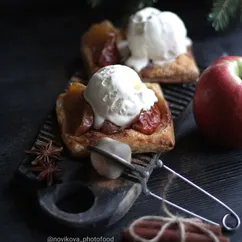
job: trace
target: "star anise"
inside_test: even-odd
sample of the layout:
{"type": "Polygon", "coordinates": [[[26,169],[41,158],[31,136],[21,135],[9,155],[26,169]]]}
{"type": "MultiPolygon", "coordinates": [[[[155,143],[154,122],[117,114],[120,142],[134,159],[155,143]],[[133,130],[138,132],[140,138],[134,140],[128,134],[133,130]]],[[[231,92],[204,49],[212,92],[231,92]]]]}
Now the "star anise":
{"type": "Polygon", "coordinates": [[[33,165],[35,165],[39,163],[39,161],[43,161],[49,163],[51,159],[56,160],[61,160],[61,158],[62,158],[60,154],[63,149],[63,147],[58,147],[53,145],[53,141],[52,140],[48,143],[39,143],[41,142],[36,143],[34,148],[31,150],[24,151],[28,154],[32,154],[37,156],[36,157],[32,162],[33,165]]]}
{"type": "Polygon", "coordinates": [[[30,163],[35,166],[30,168],[31,171],[37,173],[37,180],[41,181],[46,180],[48,185],[51,185],[53,182],[53,178],[59,179],[57,178],[59,178],[61,174],[61,170],[56,166],[56,160],[61,160],[62,158],[60,154],[63,149],[63,147],[58,147],[54,145],[53,146],[53,141],[48,142],[50,143],[38,142],[37,142],[32,150],[24,151],[28,154],[31,154],[36,156],[34,160],[30,163]]]}
{"type": "Polygon", "coordinates": [[[38,161],[38,166],[35,166],[31,168],[32,173],[33,172],[37,172],[38,173],[37,178],[38,181],[41,181],[46,180],[48,186],[52,185],[53,181],[54,178],[59,179],[61,174],[61,170],[56,166],[54,160],[49,160],[48,162],[41,160],[38,161]]]}

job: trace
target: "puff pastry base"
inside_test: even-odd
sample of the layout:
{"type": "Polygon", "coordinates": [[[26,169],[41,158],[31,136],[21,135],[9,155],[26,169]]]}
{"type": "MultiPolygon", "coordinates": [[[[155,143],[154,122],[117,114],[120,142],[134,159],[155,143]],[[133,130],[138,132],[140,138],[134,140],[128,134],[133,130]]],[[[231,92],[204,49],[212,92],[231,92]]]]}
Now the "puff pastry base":
{"type": "MultiPolygon", "coordinates": [[[[163,67],[151,64],[143,69],[138,73],[141,78],[144,82],[172,83],[185,83],[197,81],[200,73],[192,53],[192,46],[187,47],[187,53],[179,56],[172,62],[167,64],[163,67]]],[[[96,71],[97,71],[101,68],[94,63],[92,51],[95,46],[91,46],[86,39],[87,34],[88,36],[88,30],[81,39],[81,53],[85,64],[85,68],[89,79],[96,71]]],[[[104,24],[107,24],[110,32],[116,33],[118,37],[117,39],[117,43],[123,40],[126,40],[126,35],[125,30],[115,28],[110,21],[107,20],[95,25],[100,26],[104,24]]]]}
{"type": "Polygon", "coordinates": [[[169,83],[186,83],[190,82],[197,81],[197,80],[199,76],[199,72],[192,54],[191,47],[189,47],[187,53],[182,55],[181,55],[177,57],[175,61],[172,62],[167,64],[163,67],[161,67],[156,65],[152,65],[148,66],[143,69],[142,69],[140,73],[138,73],[141,78],[144,82],[148,82],[169,83]]]}
{"type": "MultiPolygon", "coordinates": [[[[87,147],[90,145],[95,145],[99,139],[104,137],[108,137],[119,141],[127,144],[130,146],[133,153],[165,152],[174,148],[175,142],[173,123],[172,117],[167,103],[165,100],[160,87],[159,84],[150,83],[146,83],[147,87],[154,91],[158,99],[158,104],[162,117],[162,121],[154,133],[150,135],[146,135],[133,129],[125,129],[118,133],[111,135],[106,135],[98,131],[92,129],[80,136],[73,136],[68,130],[67,115],[64,104],[67,93],[60,94],[57,99],[56,106],[56,113],[58,122],[60,127],[62,138],[67,147],[73,156],[83,157],[89,154],[87,147]]],[[[85,86],[80,83],[79,93],[81,95],[85,88],[85,86]]]]}

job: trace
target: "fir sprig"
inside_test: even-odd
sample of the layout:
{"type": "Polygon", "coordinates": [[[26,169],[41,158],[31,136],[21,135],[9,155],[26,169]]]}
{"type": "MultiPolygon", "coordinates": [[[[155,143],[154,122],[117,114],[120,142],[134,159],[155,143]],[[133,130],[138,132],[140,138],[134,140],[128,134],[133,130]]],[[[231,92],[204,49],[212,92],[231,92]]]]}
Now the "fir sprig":
{"type": "MultiPolygon", "coordinates": [[[[211,21],[213,26],[217,31],[222,30],[223,30],[228,26],[229,22],[232,17],[236,16],[237,12],[240,12],[241,18],[241,22],[242,20],[242,0],[210,0],[213,1],[213,6],[211,10],[211,12],[208,16],[209,21],[211,21]]],[[[158,1],[156,0],[132,0],[136,2],[136,10],[144,7],[151,6],[156,2],[158,1]]],[[[90,4],[91,3],[92,7],[96,7],[98,5],[103,1],[101,0],[89,0],[90,4]]]]}
{"type": "Polygon", "coordinates": [[[236,13],[237,8],[238,10],[239,4],[242,5],[241,3],[242,1],[240,0],[215,0],[213,4],[213,7],[210,14],[209,15],[209,21],[213,22],[212,23],[212,25],[217,31],[219,30],[223,30],[228,25],[230,18],[234,16],[236,13]]]}

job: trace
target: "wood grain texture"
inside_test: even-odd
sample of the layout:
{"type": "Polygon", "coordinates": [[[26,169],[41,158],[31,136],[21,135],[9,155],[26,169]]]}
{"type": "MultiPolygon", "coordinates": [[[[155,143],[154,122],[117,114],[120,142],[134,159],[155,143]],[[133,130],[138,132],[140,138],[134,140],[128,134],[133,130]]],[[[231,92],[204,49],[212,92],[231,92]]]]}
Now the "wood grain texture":
{"type": "MultiPolygon", "coordinates": [[[[48,236],[69,236],[73,237],[94,236],[115,236],[117,242],[123,227],[127,226],[134,219],[144,215],[159,214],[160,203],[151,198],[143,195],[139,197],[127,216],[108,230],[98,229],[94,231],[71,229],[55,223],[39,210],[34,196],[30,196],[26,191],[27,184],[14,179],[16,170],[23,157],[23,150],[30,147],[40,126],[46,115],[53,106],[57,94],[61,92],[66,85],[65,68],[69,61],[79,56],[79,42],[81,33],[85,30],[90,22],[95,21],[98,17],[80,10],[68,15],[56,10],[54,14],[48,12],[48,7],[45,12],[34,13],[30,12],[21,13],[6,17],[1,17],[0,23],[1,35],[0,84],[1,82],[0,97],[1,108],[0,113],[0,164],[0,227],[1,241],[11,242],[16,241],[33,242],[45,242],[48,236]],[[30,202],[34,206],[29,206],[30,202]]],[[[181,141],[172,159],[165,155],[164,161],[176,170],[184,174],[227,203],[241,215],[241,193],[242,189],[241,180],[241,152],[237,151],[233,154],[227,151],[213,152],[206,146],[207,142],[196,136],[196,132],[192,131],[188,135],[197,137],[198,141],[190,143],[181,141]],[[208,160],[204,161],[200,156],[196,155],[196,144],[201,144],[200,151],[208,153],[208,160]],[[190,159],[186,158],[185,153],[180,150],[180,144],[182,149],[189,149],[190,159]],[[180,154],[183,164],[180,163],[180,154]]],[[[194,41],[194,53],[199,67],[204,68],[214,60],[224,53],[242,55],[241,39],[242,35],[241,29],[236,29],[228,34],[212,38],[206,38],[206,33],[199,29],[203,36],[200,41],[194,41]]],[[[221,208],[200,194],[194,194],[194,190],[177,180],[171,187],[167,198],[213,219],[218,219],[225,213],[221,208]]],[[[155,170],[149,182],[150,189],[160,194],[167,174],[159,170],[155,170]]],[[[240,230],[230,236],[232,242],[240,242],[242,237],[242,231],[240,230]]],[[[188,103],[190,99],[187,93],[181,101],[188,103]]],[[[176,110],[175,115],[179,115],[179,110],[176,110]]],[[[186,128],[190,125],[185,123],[186,128]]]]}

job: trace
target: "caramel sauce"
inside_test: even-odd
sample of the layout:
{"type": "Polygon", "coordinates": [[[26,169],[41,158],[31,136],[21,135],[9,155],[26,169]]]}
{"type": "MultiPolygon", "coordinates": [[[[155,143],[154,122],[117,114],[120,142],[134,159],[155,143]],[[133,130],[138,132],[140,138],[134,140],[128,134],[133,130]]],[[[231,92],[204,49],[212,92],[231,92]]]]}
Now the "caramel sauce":
{"type": "Polygon", "coordinates": [[[66,132],[72,135],[78,136],[86,132],[91,128],[93,124],[94,116],[91,106],[85,101],[83,94],[83,90],[84,90],[83,86],[78,83],[72,83],[72,85],[70,85],[64,98],[64,108],[66,116],[66,120],[65,127],[66,132]]]}
{"type": "MultiPolygon", "coordinates": [[[[86,101],[83,96],[84,86],[77,83],[73,83],[70,85],[64,98],[64,108],[66,116],[65,128],[66,132],[74,136],[79,136],[89,131],[93,127],[94,119],[94,114],[92,109],[90,105],[86,101]]],[[[134,121],[131,128],[144,134],[150,135],[150,134],[154,133],[157,128],[162,122],[161,115],[158,105],[154,103],[154,106],[150,110],[141,112],[134,121]]],[[[122,128],[118,126],[107,120],[106,119],[99,131],[107,135],[115,134],[122,131],[122,128]]]]}

